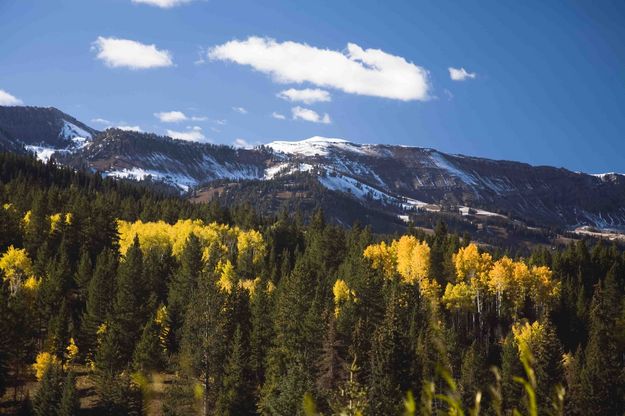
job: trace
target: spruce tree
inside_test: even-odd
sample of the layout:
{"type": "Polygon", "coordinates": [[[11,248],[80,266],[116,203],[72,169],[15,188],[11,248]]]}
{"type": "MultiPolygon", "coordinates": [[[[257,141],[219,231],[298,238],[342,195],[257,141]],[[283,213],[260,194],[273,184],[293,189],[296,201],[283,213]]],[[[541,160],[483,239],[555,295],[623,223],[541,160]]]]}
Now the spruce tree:
{"type": "Polygon", "coordinates": [[[123,362],[127,363],[131,361],[135,346],[141,335],[143,326],[146,321],[146,308],[145,285],[143,271],[143,257],[138,238],[136,235],[133,243],[128,249],[124,258],[118,267],[116,286],[116,296],[111,319],[118,325],[113,328],[118,328],[121,332],[119,339],[120,352],[123,362]]]}
{"type": "Polygon", "coordinates": [[[237,326],[228,353],[224,368],[222,385],[217,404],[216,414],[224,416],[242,416],[255,414],[255,406],[252,381],[250,376],[247,350],[240,326],[237,326]]]}
{"type": "Polygon", "coordinates": [[[59,407],[63,392],[63,387],[62,383],[63,379],[61,367],[55,364],[50,364],[45,371],[36,394],[33,401],[34,412],[36,416],[55,416],[59,415],[59,407]]]}
{"type": "Polygon", "coordinates": [[[79,398],[76,389],[76,377],[74,373],[70,371],[67,375],[64,382],[62,395],[61,398],[58,415],[61,416],[77,416],[80,408],[79,398]]]}
{"type": "Polygon", "coordinates": [[[186,243],[180,256],[180,266],[178,270],[174,275],[170,285],[168,296],[168,325],[170,329],[167,347],[170,352],[176,352],[179,348],[182,336],[182,329],[187,308],[189,302],[190,296],[198,285],[198,280],[203,268],[202,253],[201,245],[199,239],[192,232],[187,239],[186,243]]]}
{"type": "Polygon", "coordinates": [[[117,261],[113,252],[109,250],[101,252],[98,256],[92,278],[89,283],[86,302],[86,307],[80,330],[80,336],[78,340],[79,350],[89,355],[95,354],[98,327],[103,324],[112,310],[111,296],[114,292],[117,261]]]}
{"type": "Polygon", "coordinates": [[[133,356],[133,368],[136,370],[146,374],[151,371],[157,370],[162,366],[163,360],[163,352],[159,335],[159,329],[153,319],[149,319],[144,328],[140,339],[135,349],[133,356]]]}

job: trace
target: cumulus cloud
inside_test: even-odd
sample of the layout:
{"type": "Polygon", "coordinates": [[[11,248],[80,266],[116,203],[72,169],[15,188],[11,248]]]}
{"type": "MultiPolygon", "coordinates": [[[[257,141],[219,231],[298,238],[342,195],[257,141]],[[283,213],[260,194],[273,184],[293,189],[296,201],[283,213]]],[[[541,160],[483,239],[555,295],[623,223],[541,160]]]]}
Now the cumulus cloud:
{"type": "Polygon", "coordinates": [[[283,120],[287,119],[286,118],[286,116],[280,113],[274,112],[273,112],[271,116],[276,119],[283,120]]]}
{"type": "Polygon", "coordinates": [[[329,92],[321,89],[296,89],[292,88],[279,92],[277,95],[278,97],[288,101],[295,102],[302,102],[306,104],[310,104],[318,102],[327,102],[331,101],[331,96],[329,92]]]}
{"type": "Polygon", "coordinates": [[[243,107],[232,107],[233,110],[241,114],[246,114],[249,112],[243,107]]]}
{"type": "Polygon", "coordinates": [[[208,118],[204,116],[188,116],[180,111],[170,111],[168,112],[160,112],[154,113],[154,116],[162,122],[167,123],[175,123],[185,121],[206,121],[208,118]]]}
{"type": "Polygon", "coordinates": [[[116,128],[121,130],[128,131],[139,132],[143,132],[143,130],[137,125],[118,125],[120,126],[116,126],[116,128]]]}
{"type": "Polygon", "coordinates": [[[132,40],[109,37],[109,38],[100,36],[92,45],[92,49],[97,52],[97,59],[103,61],[107,66],[115,68],[120,67],[126,67],[134,70],[164,67],[168,67],[173,65],[172,57],[170,52],[166,50],[159,50],[154,44],[148,45],[132,40]]]}
{"type": "Polygon", "coordinates": [[[198,126],[194,126],[186,131],[181,131],[167,130],[167,135],[175,139],[194,142],[209,142],[204,135],[202,131],[202,128],[198,126]]]}
{"type": "Polygon", "coordinates": [[[326,113],[322,116],[318,113],[313,110],[297,106],[297,107],[292,108],[292,118],[295,120],[303,120],[316,123],[329,124],[331,123],[330,116],[326,113]]]}
{"type": "Polygon", "coordinates": [[[458,68],[448,67],[450,78],[455,81],[463,81],[468,79],[472,79],[476,78],[477,74],[475,72],[471,73],[466,71],[465,68],[458,68]]]}
{"type": "Polygon", "coordinates": [[[132,0],[132,3],[141,4],[145,4],[162,8],[166,9],[181,5],[187,3],[189,3],[193,0],[132,0]]]}
{"type": "Polygon", "coordinates": [[[170,123],[174,123],[188,120],[188,118],[183,112],[177,111],[171,111],[167,112],[162,112],[154,113],[154,116],[158,118],[162,122],[170,123]]]}
{"type": "Polygon", "coordinates": [[[353,43],[348,43],[346,51],[338,51],[314,47],[306,44],[289,41],[281,42],[268,38],[250,37],[244,41],[233,40],[209,49],[208,56],[211,60],[229,61],[242,65],[248,65],[261,72],[270,75],[276,83],[300,83],[308,82],[321,87],[334,88],[348,93],[408,101],[413,100],[428,100],[430,85],[428,71],[408,61],[402,57],[390,54],[378,49],[364,49],[353,43]]]}
{"type": "Polygon", "coordinates": [[[0,105],[5,106],[18,106],[23,105],[23,101],[14,96],[4,90],[0,89],[0,105]]]}

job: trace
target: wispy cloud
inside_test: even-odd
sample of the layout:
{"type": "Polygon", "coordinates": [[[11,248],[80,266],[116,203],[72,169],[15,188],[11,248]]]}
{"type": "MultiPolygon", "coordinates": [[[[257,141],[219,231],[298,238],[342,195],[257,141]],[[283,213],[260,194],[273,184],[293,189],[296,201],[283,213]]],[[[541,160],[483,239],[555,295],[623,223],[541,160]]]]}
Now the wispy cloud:
{"type": "Polygon", "coordinates": [[[232,107],[233,110],[241,114],[246,114],[249,112],[243,107],[232,107]]]}
{"type": "Polygon", "coordinates": [[[327,102],[331,101],[331,96],[329,92],[321,89],[298,89],[290,88],[292,89],[283,90],[277,94],[278,97],[291,102],[302,102],[306,104],[310,104],[318,102],[327,102]]]}
{"type": "Polygon", "coordinates": [[[472,73],[465,70],[465,68],[458,68],[448,67],[450,78],[455,81],[463,81],[468,79],[472,79],[476,78],[477,74],[473,71],[472,73]]]}
{"type": "Polygon", "coordinates": [[[251,144],[244,139],[240,138],[236,138],[238,139],[235,139],[233,144],[235,147],[242,148],[251,148],[252,146],[251,144]]]}
{"type": "Polygon", "coordinates": [[[316,123],[329,124],[331,123],[330,116],[326,113],[322,116],[318,113],[313,110],[297,106],[297,107],[292,108],[292,118],[295,120],[303,120],[316,123]]]}
{"type": "Polygon", "coordinates": [[[273,112],[271,116],[276,119],[283,120],[287,119],[286,118],[286,116],[280,113],[274,112],[273,112]]]}
{"type": "Polygon", "coordinates": [[[175,139],[193,142],[199,142],[206,143],[211,142],[205,136],[202,131],[202,128],[198,126],[193,126],[195,127],[190,128],[186,131],[181,131],[167,130],[167,135],[175,139]]]}
{"type": "Polygon", "coordinates": [[[132,0],[132,3],[141,4],[145,4],[162,8],[166,9],[175,7],[184,4],[189,3],[194,0],[132,0]]]}
{"type": "Polygon", "coordinates": [[[126,131],[140,132],[144,132],[143,131],[140,126],[136,125],[118,125],[120,126],[116,126],[115,128],[126,131]]]}
{"type": "Polygon", "coordinates": [[[22,100],[21,100],[4,90],[0,89],[0,105],[5,106],[18,106],[23,105],[23,104],[22,100]]]}
{"type": "Polygon", "coordinates": [[[90,122],[94,123],[106,125],[111,125],[112,123],[108,120],[101,118],[95,118],[90,120],[92,121],[90,122]]]}
{"type": "Polygon", "coordinates": [[[101,60],[108,66],[113,68],[124,67],[136,70],[163,67],[168,67],[173,65],[172,57],[170,52],[166,50],[160,50],[153,44],[149,45],[131,40],[100,36],[92,45],[92,49],[97,52],[97,59],[101,60]]]}
{"type": "Polygon", "coordinates": [[[346,51],[338,51],[314,47],[306,44],[289,41],[281,42],[268,38],[250,37],[244,41],[234,40],[211,48],[208,52],[208,57],[213,60],[229,61],[242,65],[248,65],[256,70],[270,75],[276,83],[301,83],[308,82],[321,87],[338,89],[348,93],[394,99],[405,101],[416,100],[427,100],[429,96],[430,84],[427,70],[408,61],[403,57],[390,54],[378,49],[364,49],[354,43],[348,43],[346,51]]]}

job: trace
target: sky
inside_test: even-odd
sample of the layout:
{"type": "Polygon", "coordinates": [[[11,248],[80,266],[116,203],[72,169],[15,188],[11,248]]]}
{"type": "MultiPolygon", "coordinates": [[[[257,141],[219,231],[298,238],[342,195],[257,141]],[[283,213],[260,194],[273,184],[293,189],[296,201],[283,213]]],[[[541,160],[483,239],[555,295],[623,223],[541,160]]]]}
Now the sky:
{"type": "Polygon", "coordinates": [[[186,140],[248,146],[279,140],[299,140],[314,136],[336,137],[359,143],[385,143],[434,148],[446,152],[556,166],[591,173],[625,170],[625,1],[588,1],[407,1],[147,0],[0,0],[0,105],[55,106],[98,130],[114,126],[162,134],[186,140]]]}

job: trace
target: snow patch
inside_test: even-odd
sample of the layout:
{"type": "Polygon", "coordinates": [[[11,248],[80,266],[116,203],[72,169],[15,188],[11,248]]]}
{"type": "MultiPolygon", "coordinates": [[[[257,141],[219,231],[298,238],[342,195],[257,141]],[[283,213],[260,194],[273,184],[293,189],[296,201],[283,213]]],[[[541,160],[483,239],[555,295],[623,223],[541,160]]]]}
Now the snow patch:
{"type": "Polygon", "coordinates": [[[64,124],[59,134],[59,136],[69,140],[77,141],[74,139],[79,139],[78,142],[84,142],[88,140],[92,140],[92,135],[88,132],[72,123],[65,120],[63,120],[64,124]]]}
{"type": "Polygon", "coordinates": [[[66,149],[58,149],[50,147],[38,146],[32,145],[28,145],[24,147],[30,152],[34,153],[37,159],[45,163],[49,161],[52,155],[57,152],[62,153],[66,153],[70,152],[66,149]]]}
{"type": "Polygon", "coordinates": [[[448,172],[452,175],[457,177],[464,182],[471,185],[476,185],[476,181],[474,177],[464,171],[459,169],[455,166],[441,154],[435,151],[430,154],[430,158],[434,165],[448,172]]]}
{"type": "Polygon", "coordinates": [[[328,138],[319,136],[315,136],[308,139],[297,141],[274,141],[265,145],[277,152],[303,156],[327,156],[333,149],[362,154],[366,154],[370,153],[369,146],[356,144],[350,142],[343,139],[335,138],[328,138]]]}
{"type": "Polygon", "coordinates": [[[168,172],[164,172],[133,167],[135,168],[125,168],[121,170],[116,170],[105,172],[103,175],[113,177],[141,181],[149,179],[174,185],[181,189],[182,191],[187,192],[189,189],[197,184],[196,180],[188,176],[180,174],[173,174],[168,172]]]}

